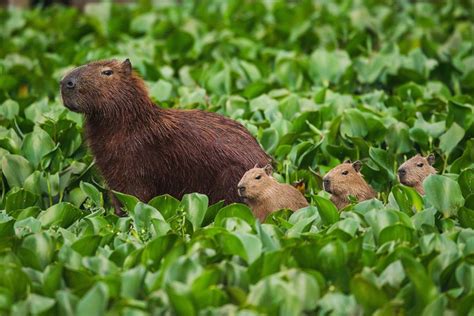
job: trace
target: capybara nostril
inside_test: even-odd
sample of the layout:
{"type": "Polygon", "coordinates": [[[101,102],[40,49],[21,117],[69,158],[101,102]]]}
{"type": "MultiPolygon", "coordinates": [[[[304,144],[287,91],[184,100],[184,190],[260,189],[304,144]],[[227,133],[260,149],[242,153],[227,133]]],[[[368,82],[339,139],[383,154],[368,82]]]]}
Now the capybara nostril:
{"type": "Polygon", "coordinates": [[[398,171],[398,175],[401,177],[402,177],[406,175],[406,170],[404,168],[400,168],[398,171]]]}
{"type": "Polygon", "coordinates": [[[240,195],[242,196],[245,192],[246,189],[245,186],[239,186],[238,189],[239,195],[240,195]]]}

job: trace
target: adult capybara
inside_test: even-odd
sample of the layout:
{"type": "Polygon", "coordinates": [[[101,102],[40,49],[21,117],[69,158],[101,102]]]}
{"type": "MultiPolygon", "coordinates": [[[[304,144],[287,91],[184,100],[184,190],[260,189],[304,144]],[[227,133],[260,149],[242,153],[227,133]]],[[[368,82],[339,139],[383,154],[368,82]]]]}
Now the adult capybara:
{"type": "Polygon", "coordinates": [[[276,179],[272,177],[272,168],[270,164],[262,168],[253,168],[249,170],[244,174],[237,187],[238,192],[245,202],[252,210],[254,214],[262,223],[270,213],[281,209],[288,209],[295,211],[308,205],[307,201],[299,190],[292,185],[279,183],[276,179]]]}
{"type": "Polygon", "coordinates": [[[332,169],[324,176],[323,180],[324,190],[331,194],[331,201],[335,204],[338,209],[340,209],[348,205],[350,201],[348,197],[351,195],[355,197],[360,201],[367,200],[375,197],[376,193],[367,183],[360,172],[363,164],[359,161],[351,162],[350,159],[332,169]]]}
{"type": "MultiPolygon", "coordinates": [[[[84,114],[86,138],[98,166],[110,189],[134,195],[146,202],[155,196],[167,193],[179,199],[186,193],[199,192],[208,195],[211,204],[223,199],[227,203],[239,201],[239,197],[235,189],[242,175],[256,164],[267,164],[272,160],[261,148],[254,137],[240,124],[219,114],[195,110],[164,109],[155,105],[149,97],[143,81],[133,70],[129,59],[122,62],[115,60],[93,62],[74,69],[61,80],[61,93],[64,105],[71,110],[84,114]]],[[[116,210],[120,210],[115,199],[116,210]]]]}
{"type": "Polygon", "coordinates": [[[431,174],[435,174],[437,173],[436,169],[432,166],[435,162],[435,157],[432,153],[426,157],[417,154],[417,155],[408,160],[401,165],[398,170],[398,177],[401,184],[412,187],[420,194],[424,195],[425,193],[423,186],[423,180],[431,174]]]}

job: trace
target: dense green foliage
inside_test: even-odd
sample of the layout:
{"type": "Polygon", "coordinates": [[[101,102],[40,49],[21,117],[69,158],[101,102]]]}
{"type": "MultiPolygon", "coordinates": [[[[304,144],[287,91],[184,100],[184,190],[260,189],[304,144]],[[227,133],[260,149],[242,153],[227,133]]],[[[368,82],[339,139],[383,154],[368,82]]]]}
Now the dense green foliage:
{"type": "Polygon", "coordinates": [[[70,8],[56,7],[26,11],[0,10],[0,159],[1,163],[0,236],[0,314],[88,315],[136,315],[173,313],[183,315],[244,314],[354,314],[361,313],[442,315],[444,311],[473,314],[474,290],[474,58],[472,14],[468,1],[436,1],[430,2],[361,0],[357,1],[228,1],[200,0],[175,6],[166,1],[127,7],[102,3],[87,7],[84,14],[70,8]],[[131,216],[120,219],[113,214],[105,188],[83,141],[81,116],[66,110],[60,103],[58,81],[67,69],[95,59],[130,57],[135,68],[147,81],[152,98],[163,107],[198,108],[215,111],[241,121],[278,162],[277,176],[283,183],[305,178],[307,197],[313,205],[295,213],[281,210],[260,224],[245,205],[208,205],[207,197],[199,194],[186,195],[181,202],[169,196],[157,197],[145,205],[132,196],[119,195],[131,216]],[[365,177],[380,194],[379,199],[356,203],[339,213],[321,190],[320,176],[346,158],[363,160],[365,177]],[[416,153],[436,153],[438,174],[426,179],[424,197],[396,182],[397,165],[416,153]]]}

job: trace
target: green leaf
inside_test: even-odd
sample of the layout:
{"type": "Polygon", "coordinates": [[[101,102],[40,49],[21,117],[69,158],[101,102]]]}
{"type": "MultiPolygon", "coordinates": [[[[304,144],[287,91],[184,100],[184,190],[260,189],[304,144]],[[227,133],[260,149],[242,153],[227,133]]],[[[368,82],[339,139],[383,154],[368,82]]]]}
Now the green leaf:
{"type": "Polygon", "coordinates": [[[421,211],[417,213],[413,216],[411,217],[414,227],[418,230],[422,229],[422,225],[425,225],[433,227],[435,226],[435,217],[437,210],[432,207],[421,211]]]}
{"type": "Polygon", "coordinates": [[[440,175],[430,175],[423,183],[426,195],[426,199],[440,212],[446,217],[450,217],[457,214],[457,210],[465,203],[458,183],[450,178],[440,175]]]}
{"type": "Polygon", "coordinates": [[[104,315],[107,307],[109,296],[109,291],[107,286],[103,282],[98,282],[95,286],[91,288],[77,304],[75,312],[79,316],[99,316],[104,315]]]}
{"type": "Polygon", "coordinates": [[[379,238],[378,240],[380,245],[384,244],[384,243],[392,241],[403,242],[411,242],[413,238],[413,230],[410,228],[401,224],[397,224],[390,226],[386,227],[380,231],[379,238]]]}
{"type": "Polygon", "coordinates": [[[472,167],[471,169],[467,169],[462,172],[459,176],[458,181],[461,190],[464,197],[467,198],[469,195],[474,194],[474,170],[472,167]]]}
{"type": "Polygon", "coordinates": [[[392,189],[392,193],[401,211],[411,215],[414,211],[418,212],[422,210],[423,206],[423,201],[421,197],[417,191],[413,188],[401,185],[395,185],[392,189]]]}
{"type": "Polygon", "coordinates": [[[176,214],[180,206],[180,201],[173,197],[167,194],[165,195],[157,196],[148,202],[149,205],[155,208],[162,214],[165,219],[167,219],[176,214]]]}
{"type": "Polygon", "coordinates": [[[23,189],[14,189],[7,193],[6,200],[5,209],[8,213],[20,209],[24,209],[28,207],[37,205],[38,197],[37,195],[23,189]]]}
{"type": "Polygon", "coordinates": [[[35,265],[32,267],[37,269],[42,270],[52,261],[55,254],[55,250],[54,240],[45,232],[33,234],[28,236],[23,240],[22,247],[31,251],[31,255],[35,258],[29,257],[35,265]]]}
{"type": "Polygon", "coordinates": [[[19,113],[19,105],[16,101],[9,99],[5,101],[4,101],[0,107],[0,119],[4,118],[8,120],[13,120],[19,113]]]}
{"type": "Polygon", "coordinates": [[[1,217],[0,218],[0,237],[5,238],[5,239],[13,237],[15,234],[14,228],[15,220],[12,218],[8,216],[3,216],[1,217]]]}
{"type": "Polygon", "coordinates": [[[350,285],[351,291],[355,297],[358,303],[362,305],[367,313],[371,313],[377,309],[381,307],[388,302],[388,298],[384,291],[378,287],[369,280],[360,275],[356,275],[351,281],[350,285]]]}
{"type": "Polygon", "coordinates": [[[440,142],[439,146],[442,151],[447,155],[451,155],[449,154],[455,149],[458,144],[463,138],[465,134],[465,130],[456,123],[453,123],[449,129],[441,136],[440,137],[440,142]]]}
{"type": "Polygon", "coordinates": [[[56,204],[39,214],[38,218],[44,227],[49,227],[55,225],[62,227],[68,227],[72,224],[77,220],[83,216],[81,211],[71,204],[66,202],[61,202],[63,203],[56,204]]]}
{"type": "Polygon", "coordinates": [[[166,291],[170,300],[171,305],[173,309],[174,314],[182,316],[193,316],[197,314],[192,301],[190,297],[189,293],[185,287],[181,284],[177,282],[173,282],[166,287],[166,291]]]}
{"type": "Polygon", "coordinates": [[[149,233],[153,232],[152,236],[154,237],[165,234],[170,228],[169,224],[164,219],[160,212],[153,207],[149,205],[140,202],[136,204],[134,211],[130,215],[133,220],[135,228],[139,235],[139,236],[143,236],[149,233]],[[155,228],[154,223],[156,223],[158,230],[152,230],[155,228]]]}
{"type": "Polygon", "coordinates": [[[12,155],[8,154],[3,157],[2,162],[2,169],[3,173],[7,180],[10,187],[22,187],[25,180],[32,172],[33,174],[33,169],[28,161],[24,157],[17,155],[12,155]]]}
{"type": "Polygon", "coordinates": [[[29,304],[30,308],[30,312],[34,315],[35,315],[47,312],[47,311],[51,312],[51,308],[55,305],[55,300],[51,298],[35,294],[31,293],[33,294],[30,294],[27,300],[29,304]]]}
{"type": "Polygon", "coordinates": [[[15,233],[18,237],[22,238],[32,233],[36,233],[40,232],[41,228],[41,222],[35,218],[33,217],[27,217],[27,218],[19,220],[17,217],[17,221],[14,224],[15,233]]]}
{"type": "Polygon", "coordinates": [[[250,264],[256,260],[260,256],[262,249],[262,245],[259,239],[253,235],[244,233],[230,233],[224,232],[216,236],[219,244],[224,254],[228,254],[240,256],[243,259],[250,264]]]}
{"type": "Polygon", "coordinates": [[[268,128],[263,131],[262,136],[260,140],[262,146],[267,152],[272,153],[276,148],[279,142],[279,138],[278,133],[274,128],[268,128]]]}
{"type": "Polygon", "coordinates": [[[47,266],[43,274],[43,293],[48,296],[53,297],[56,291],[60,290],[61,286],[62,278],[62,264],[52,264],[47,266]]]}
{"type": "Polygon", "coordinates": [[[315,203],[317,206],[319,214],[322,220],[325,225],[330,225],[336,223],[340,218],[339,213],[337,209],[332,202],[331,202],[327,199],[323,198],[319,196],[314,196],[313,199],[315,203]]]}
{"type": "Polygon", "coordinates": [[[155,84],[151,85],[150,90],[150,96],[156,100],[160,102],[167,101],[171,98],[173,90],[173,86],[169,82],[160,79],[155,84]]]}
{"type": "Polygon", "coordinates": [[[121,285],[122,283],[120,295],[124,298],[134,299],[138,299],[144,285],[145,278],[146,272],[145,268],[142,266],[138,266],[134,268],[124,272],[121,276],[121,285]]]}
{"type": "Polygon", "coordinates": [[[56,292],[56,296],[55,297],[57,301],[59,313],[62,315],[72,316],[75,315],[75,307],[78,300],[78,298],[68,290],[60,290],[56,292]]]}
{"type": "Polygon", "coordinates": [[[399,221],[399,217],[397,215],[394,211],[386,210],[379,210],[375,209],[370,211],[365,214],[365,218],[367,222],[372,228],[374,232],[376,240],[378,239],[381,232],[384,228],[395,224],[399,221]]]}
{"type": "Polygon", "coordinates": [[[202,223],[206,213],[208,206],[208,197],[205,195],[197,193],[188,194],[184,195],[181,204],[183,208],[186,213],[186,216],[193,226],[194,231],[201,227],[201,223],[202,223]]]}
{"type": "Polygon", "coordinates": [[[459,221],[462,227],[464,227],[474,229],[474,210],[465,207],[461,207],[458,212],[458,215],[459,221]]]}
{"type": "Polygon", "coordinates": [[[404,280],[406,276],[404,272],[400,259],[389,264],[385,269],[380,275],[379,278],[381,285],[383,285],[387,284],[395,288],[397,288],[401,285],[404,280]]]}
{"type": "Polygon", "coordinates": [[[473,168],[474,166],[474,139],[473,141],[472,139],[467,141],[463,154],[453,162],[449,169],[450,173],[460,173],[463,169],[468,168],[473,168]]]}
{"type": "Polygon", "coordinates": [[[90,235],[82,238],[74,242],[70,247],[83,256],[90,256],[94,255],[102,239],[102,237],[100,236],[94,235],[90,235]]]}
{"type": "Polygon", "coordinates": [[[159,266],[161,259],[167,255],[171,248],[175,248],[178,241],[177,235],[165,235],[156,238],[149,242],[148,243],[143,250],[143,252],[141,255],[141,262],[144,264],[154,266],[159,266]]]}
{"type": "Polygon", "coordinates": [[[36,167],[44,156],[55,148],[55,144],[49,134],[39,127],[35,126],[34,131],[26,135],[23,141],[22,147],[22,151],[26,158],[36,167]]]}
{"type": "Polygon", "coordinates": [[[360,137],[364,138],[368,133],[368,128],[364,117],[360,111],[356,109],[348,109],[343,114],[341,123],[340,128],[340,132],[343,137],[360,137]]]}
{"type": "Polygon", "coordinates": [[[240,204],[230,204],[219,211],[216,216],[213,224],[217,227],[224,227],[224,222],[229,218],[235,217],[243,220],[252,226],[254,225],[256,220],[251,211],[246,205],[240,204]]]}
{"type": "Polygon", "coordinates": [[[178,30],[176,30],[167,36],[166,45],[168,52],[174,55],[180,54],[184,54],[191,49],[193,44],[194,40],[190,33],[178,30]]]}
{"type": "Polygon", "coordinates": [[[309,312],[315,308],[319,298],[320,289],[317,282],[312,275],[305,272],[294,269],[276,273],[262,279],[256,284],[250,288],[250,292],[247,299],[247,303],[254,306],[266,314],[297,315],[304,314],[305,311],[309,312]]]}
{"type": "Polygon", "coordinates": [[[140,202],[139,199],[134,196],[122,193],[115,191],[113,191],[113,193],[121,203],[125,210],[129,212],[133,211],[137,203],[140,202]]]}
{"type": "Polygon", "coordinates": [[[425,269],[422,264],[410,256],[407,255],[402,257],[402,262],[405,272],[411,281],[413,285],[418,298],[421,299],[422,303],[427,304],[436,298],[438,294],[438,290],[437,288],[431,279],[427,274],[425,269]]]}
{"type": "Polygon", "coordinates": [[[80,187],[84,194],[86,194],[93,202],[96,206],[103,206],[103,198],[102,194],[96,187],[89,183],[81,181],[80,183],[80,187]]]}
{"type": "Polygon", "coordinates": [[[29,291],[31,281],[28,276],[24,273],[20,267],[17,267],[8,265],[0,264],[0,288],[6,288],[12,295],[15,301],[20,301],[18,300],[24,299],[29,291]]]}
{"type": "Polygon", "coordinates": [[[322,49],[318,49],[311,54],[309,65],[309,72],[312,79],[314,83],[320,84],[327,85],[328,82],[337,83],[346,70],[351,64],[350,56],[344,51],[338,50],[330,52],[322,49]]]}
{"type": "Polygon", "coordinates": [[[387,142],[389,149],[396,154],[405,153],[409,152],[412,148],[412,143],[409,137],[408,127],[405,123],[401,122],[396,122],[390,126],[385,138],[387,142]]]}
{"type": "Polygon", "coordinates": [[[396,178],[395,174],[393,170],[394,168],[393,163],[393,159],[389,153],[383,149],[371,147],[369,150],[369,154],[371,159],[381,168],[385,171],[386,175],[389,177],[388,181],[394,181],[396,178]]]}

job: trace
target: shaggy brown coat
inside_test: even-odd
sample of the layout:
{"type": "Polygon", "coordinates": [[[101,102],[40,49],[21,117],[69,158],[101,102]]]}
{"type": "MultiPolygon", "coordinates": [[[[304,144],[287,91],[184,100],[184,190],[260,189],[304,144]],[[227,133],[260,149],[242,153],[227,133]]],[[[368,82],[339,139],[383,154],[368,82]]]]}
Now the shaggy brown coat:
{"type": "Polygon", "coordinates": [[[271,213],[281,209],[289,209],[294,211],[308,206],[308,202],[299,190],[292,185],[279,183],[276,179],[272,177],[272,169],[270,164],[263,168],[253,168],[249,170],[244,174],[237,187],[240,196],[244,198],[245,203],[251,208],[255,216],[262,222],[271,213]]]}
{"type": "Polygon", "coordinates": [[[179,199],[186,193],[198,192],[208,195],[212,204],[222,199],[227,203],[240,201],[236,188],[238,182],[244,173],[256,164],[268,164],[271,159],[261,148],[254,137],[240,124],[221,115],[197,110],[186,110],[164,109],[155,105],[150,99],[142,79],[132,71],[132,67],[128,59],[122,63],[115,60],[94,62],[77,68],[64,77],[61,83],[61,92],[64,104],[67,108],[84,114],[86,137],[97,164],[109,187],[114,190],[137,196],[141,201],[147,201],[155,196],[167,193],[179,199]]]}
{"type": "Polygon", "coordinates": [[[360,172],[362,164],[359,160],[352,163],[348,160],[343,163],[330,170],[323,178],[323,183],[325,191],[331,193],[331,201],[335,204],[338,209],[341,209],[348,205],[350,202],[348,197],[351,195],[355,197],[360,201],[371,199],[375,197],[376,193],[367,183],[360,172]]]}
{"type": "Polygon", "coordinates": [[[424,157],[418,154],[405,162],[399,167],[398,172],[398,177],[401,184],[412,187],[423,196],[425,193],[423,186],[423,182],[429,175],[437,173],[436,169],[432,166],[435,161],[435,156],[432,154],[426,157],[424,157]]]}

